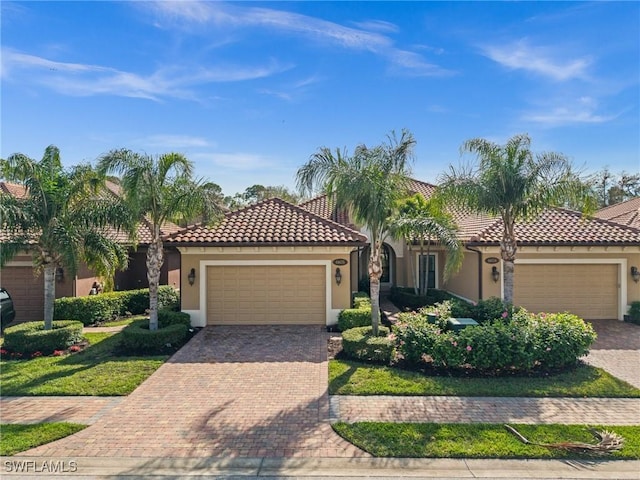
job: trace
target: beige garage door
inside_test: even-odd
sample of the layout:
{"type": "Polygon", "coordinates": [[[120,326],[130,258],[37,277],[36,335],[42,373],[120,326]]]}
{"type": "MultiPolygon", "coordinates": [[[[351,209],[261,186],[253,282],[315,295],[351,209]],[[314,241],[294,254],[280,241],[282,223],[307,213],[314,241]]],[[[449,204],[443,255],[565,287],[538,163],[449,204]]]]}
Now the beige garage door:
{"type": "Polygon", "coordinates": [[[559,312],[568,311],[586,319],[618,319],[618,265],[612,264],[517,264],[514,282],[514,304],[523,306],[531,311],[559,312]]]}
{"type": "Polygon", "coordinates": [[[207,268],[207,324],[247,324],[326,324],[325,267],[321,265],[309,266],[213,266],[207,268]]]}
{"type": "Polygon", "coordinates": [[[31,321],[43,319],[44,305],[44,282],[42,276],[34,277],[32,267],[20,266],[9,266],[1,269],[0,274],[0,287],[7,289],[13,300],[16,313],[16,321],[31,321]]]}

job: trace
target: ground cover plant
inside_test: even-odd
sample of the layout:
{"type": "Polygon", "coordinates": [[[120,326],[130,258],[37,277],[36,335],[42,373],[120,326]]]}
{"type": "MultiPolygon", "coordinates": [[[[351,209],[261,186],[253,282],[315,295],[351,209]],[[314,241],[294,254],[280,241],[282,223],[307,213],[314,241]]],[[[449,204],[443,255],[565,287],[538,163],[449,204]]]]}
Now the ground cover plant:
{"type": "Polygon", "coordinates": [[[465,396],[530,397],[609,397],[613,398],[640,397],[640,390],[614,377],[601,369],[582,364],[573,369],[553,374],[532,374],[528,375],[493,377],[452,376],[445,373],[427,375],[423,372],[406,370],[388,366],[370,364],[348,360],[330,360],[329,365],[329,393],[333,395],[442,395],[465,396]]]}
{"type": "MultiPolygon", "coordinates": [[[[532,445],[525,445],[502,425],[492,424],[450,424],[362,422],[351,424],[341,422],[333,425],[334,430],[345,439],[376,457],[451,458],[492,458],[587,459],[602,458],[622,460],[640,460],[640,426],[593,426],[597,430],[613,431],[625,438],[623,449],[611,453],[592,456],[532,445]]],[[[597,443],[584,425],[533,425],[513,424],[518,431],[530,440],[539,443],[555,443],[563,441],[579,441],[589,443],[597,443]]]]}
{"type": "Polygon", "coordinates": [[[71,423],[43,423],[39,424],[4,424],[0,425],[1,436],[0,437],[0,456],[10,456],[24,451],[59,439],[73,434],[85,428],[86,425],[75,424],[71,423]]]}
{"type": "Polygon", "coordinates": [[[72,354],[65,352],[58,356],[40,356],[26,360],[0,360],[0,385],[3,396],[31,395],[128,395],[166,361],[169,355],[143,356],[127,356],[122,354],[120,348],[120,333],[90,333],[85,335],[89,343],[83,350],[72,354]]]}

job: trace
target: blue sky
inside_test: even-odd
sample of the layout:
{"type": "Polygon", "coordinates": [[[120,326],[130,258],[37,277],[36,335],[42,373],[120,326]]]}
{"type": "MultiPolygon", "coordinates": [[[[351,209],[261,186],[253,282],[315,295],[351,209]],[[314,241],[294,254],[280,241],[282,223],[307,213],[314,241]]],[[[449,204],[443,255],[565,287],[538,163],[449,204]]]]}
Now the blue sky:
{"type": "Polygon", "coordinates": [[[57,144],[67,165],[90,161],[113,148],[128,148],[153,154],[174,151],[183,153],[196,163],[196,174],[220,184],[227,195],[254,184],[295,186],[295,171],[321,146],[353,149],[357,144],[378,145],[391,130],[410,129],[417,141],[414,177],[433,182],[450,165],[460,163],[459,147],[467,138],[482,137],[501,143],[516,133],[530,133],[534,150],[563,152],[588,173],[608,166],[614,171],[640,172],[640,2],[408,2],[2,2],[1,157],[19,151],[39,160],[47,144],[57,144]]]}

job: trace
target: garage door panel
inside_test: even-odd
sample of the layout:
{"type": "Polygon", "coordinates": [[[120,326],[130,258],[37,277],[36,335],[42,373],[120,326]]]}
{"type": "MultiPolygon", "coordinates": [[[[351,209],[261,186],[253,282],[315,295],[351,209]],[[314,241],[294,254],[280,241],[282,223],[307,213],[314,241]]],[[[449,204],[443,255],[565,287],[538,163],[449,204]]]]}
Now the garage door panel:
{"type": "Polygon", "coordinates": [[[325,265],[272,265],[244,266],[213,266],[207,268],[207,324],[326,324],[325,265]]]}
{"type": "Polygon", "coordinates": [[[13,299],[16,312],[16,321],[29,321],[40,320],[43,318],[44,306],[44,282],[42,276],[34,276],[33,267],[19,266],[10,266],[8,267],[3,267],[0,273],[0,286],[7,289],[13,299]]]}
{"type": "Polygon", "coordinates": [[[618,264],[517,264],[514,279],[514,303],[535,312],[543,311],[550,312],[557,312],[568,311],[586,319],[613,319],[618,318],[618,264]]]}

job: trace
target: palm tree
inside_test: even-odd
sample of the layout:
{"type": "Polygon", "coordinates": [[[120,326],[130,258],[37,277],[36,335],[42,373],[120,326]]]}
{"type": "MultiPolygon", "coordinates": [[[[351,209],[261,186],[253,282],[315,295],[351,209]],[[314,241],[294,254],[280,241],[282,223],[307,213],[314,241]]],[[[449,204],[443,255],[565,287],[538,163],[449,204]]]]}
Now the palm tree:
{"type": "Polygon", "coordinates": [[[471,139],[462,144],[461,151],[477,155],[477,165],[455,168],[451,167],[449,172],[441,175],[441,192],[448,201],[473,212],[495,215],[502,219],[503,231],[500,243],[502,259],[504,263],[504,300],[510,304],[513,300],[513,285],[514,265],[517,249],[517,240],[514,229],[516,222],[531,220],[547,208],[565,204],[582,205],[584,212],[592,211],[596,203],[588,186],[573,170],[570,161],[562,154],[551,152],[535,154],[530,151],[530,138],[525,134],[518,134],[509,139],[504,146],[479,138],[471,139]]]}
{"type": "Polygon", "coordinates": [[[31,252],[35,272],[44,272],[44,329],[52,329],[55,293],[55,273],[57,268],[64,268],[74,276],[80,263],[84,262],[100,276],[112,277],[116,270],[125,268],[128,261],[127,250],[109,235],[109,228],[133,230],[131,219],[125,206],[104,190],[104,178],[88,165],[77,166],[68,171],[63,169],[58,148],[52,145],[47,147],[41,161],[35,161],[20,152],[0,161],[0,175],[8,181],[21,184],[25,189],[26,195],[22,198],[0,192],[0,216],[2,228],[6,230],[8,240],[0,244],[0,265],[4,265],[19,253],[26,250],[31,252]]]}
{"type": "Polygon", "coordinates": [[[336,150],[335,155],[328,147],[321,147],[297,173],[297,186],[302,192],[311,193],[318,187],[322,188],[336,208],[346,210],[356,223],[365,227],[370,238],[370,255],[368,267],[372,308],[372,320],[373,334],[377,336],[380,317],[379,303],[380,281],[382,273],[381,252],[384,240],[388,232],[390,217],[398,200],[406,195],[408,180],[408,164],[415,142],[413,137],[408,131],[403,130],[399,141],[393,132],[388,137],[388,142],[369,149],[364,145],[357,146],[353,155],[349,157],[345,151],[336,150]]]}
{"type": "Polygon", "coordinates": [[[103,173],[113,173],[121,175],[120,183],[125,201],[137,219],[146,217],[151,227],[152,239],[149,245],[146,258],[147,276],[149,284],[150,312],[149,330],[158,330],[158,289],[160,277],[160,271],[164,261],[163,242],[161,234],[161,226],[168,221],[182,222],[198,217],[209,223],[222,212],[220,190],[216,184],[193,178],[193,164],[183,155],[176,153],[167,153],[155,157],[145,154],[140,154],[124,149],[108,152],[99,159],[98,170],[103,173]]]}
{"type": "MultiPolygon", "coordinates": [[[[424,252],[425,241],[427,248],[427,260],[429,257],[432,240],[439,242],[447,250],[447,255],[444,270],[444,280],[448,279],[451,275],[460,268],[463,258],[463,248],[457,237],[458,229],[453,218],[444,211],[441,201],[437,198],[425,199],[423,195],[418,193],[400,201],[398,205],[398,215],[393,218],[390,223],[390,233],[397,238],[404,238],[410,251],[412,242],[418,240],[420,248],[420,257],[424,252]]],[[[418,282],[414,285],[415,294],[426,295],[428,290],[428,278],[420,284],[420,291],[418,291],[418,282]]],[[[414,266],[411,260],[412,275],[414,266]]]]}

